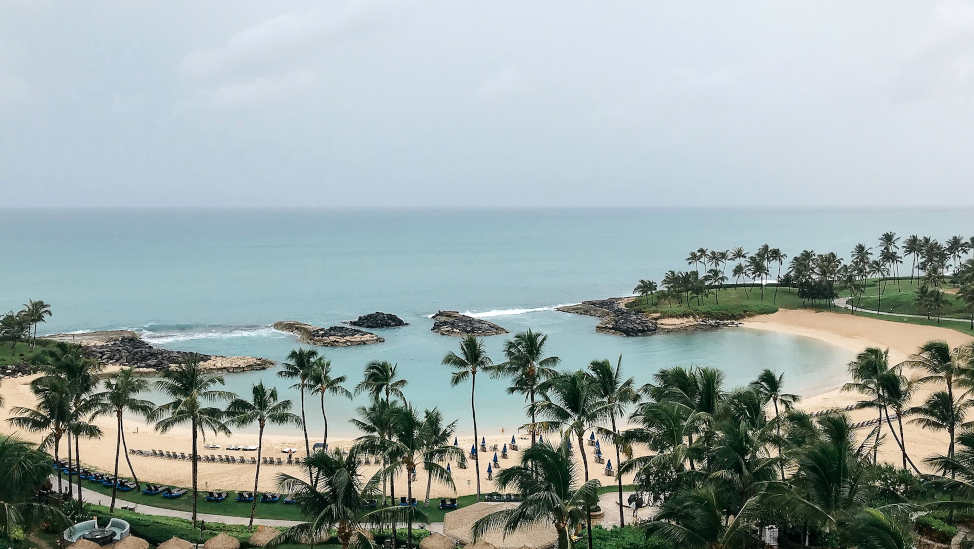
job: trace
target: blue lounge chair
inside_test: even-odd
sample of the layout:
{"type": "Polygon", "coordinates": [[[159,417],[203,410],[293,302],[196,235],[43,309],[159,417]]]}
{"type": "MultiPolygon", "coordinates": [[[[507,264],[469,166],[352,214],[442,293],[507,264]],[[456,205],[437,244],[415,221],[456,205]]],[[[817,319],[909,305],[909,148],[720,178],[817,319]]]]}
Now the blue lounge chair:
{"type": "Polygon", "coordinates": [[[118,491],[125,492],[131,491],[137,488],[135,484],[127,480],[123,480],[118,482],[117,489],[118,491]]]}
{"type": "Polygon", "coordinates": [[[224,501],[227,497],[226,492],[221,492],[208,492],[206,498],[205,496],[205,501],[210,502],[219,503],[224,501]]]}
{"type": "Polygon", "coordinates": [[[260,499],[261,503],[266,503],[270,504],[272,503],[276,503],[281,500],[279,494],[273,493],[267,494],[262,494],[260,499]]]}
{"type": "Polygon", "coordinates": [[[175,499],[181,497],[187,493],[186,489],[179,488],[177,489],[168,488],[162,492],[162,497],[169,499],[175,499]]]}
{"type": "Polygon", "coordinates": [[[250,503],[254,501],[254,497],[252,493],[248,492],[238,492],[236,500],[237,502],[250,503]]]}
{"type": "Polygon", "coordinates": [[[289,505],[296,504],[296,500],[291,496],[289,495],[284,498],[282,502],[285,505],[289,505]]]}
{"type": "Polygon", "coordinates": [[[142,494],[146,495],[151,496],[157,495],[163,492],[165,488],[161,486],[153,484],[147,484],[143,490],[142,489],[142,494]]]}

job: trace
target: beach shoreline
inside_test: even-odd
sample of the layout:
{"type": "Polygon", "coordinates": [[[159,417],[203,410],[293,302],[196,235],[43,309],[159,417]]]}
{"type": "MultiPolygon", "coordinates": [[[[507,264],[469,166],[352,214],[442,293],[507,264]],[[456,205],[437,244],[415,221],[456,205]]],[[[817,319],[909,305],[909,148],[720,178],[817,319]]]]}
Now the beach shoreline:
{"type": "MultiPolygon", "coordinates": [[[[743,327],[813,338],[857,353],[870,346],[889,349],[891,365],[903,361],[927,340],[944,339],[952,346],[970,343],[972,338],[960,332],[940,327],[911,325],[864,317],[826,312],[783,309],[773,314],[753,317],[743,322],[743,327]]],[[[166,434],[157,433],[152,426],[135,418],[126,419],[126,436],[129,449],[151,450],[156,449],[190,453],[188,428],[178,428],[166,434]]],[[[142,456],[130,456],[142,481],[187,487],[191,483],[189,462],[142,456]]],[[[200,489],[252,489],[254,465],[244,464],[200,463],[200,489]]],[[[0,431],[37,442],[42,435],[13,430],[6,420],[16,406],[32,406],[34,398],[28,387],[32,376],[5,379],[0,387],[7,404],[0,412],[0,431]]],[[[790,389],[803,397],[798,407],[808,411],[844,407],[859,400],[859,395],[840,390],[847,379],[843,376],[825,384],[828,388],[803,394],[799,386],[790,389]]],[[[108,472],[114,468],[114,445],[102,440],[81,440],[82,461],[86,466],[108,472]]],[[[907,438],[912,455],[920,457],[944,451],[945,439],[943,433],[926,431],[907,424],[907,438]]],[[[296,448],[303,455],[304,439],[300,429],[285,433],[277,432],[264,435],[264,456],[285,457],[282,448],[296,448]]],[[[456,490],[435,483],[431,490],[431,497],[455,496],[474,492],[474,466],[471,461],[466,470],[453,466],[456,490]]],[[[256,452],[229,452],[223,449],[229,443],[256,444],[256,435],[239,431],[231,437],[212,437],[206,441],[221,445],[221,454],[255,456],[256,452]]],[[[261,477],[260,490],[275,491],[277,473],[302,474],[298,465],[275,465],[261,477]]],[[[494,425],[481,425],[481,432],[486,434],[488,448],[510,442],[512,432],[494,425]]],[[[890,463],[898,463],[900,453],[895,444],[889,442],[880,448],[880,459],[890,463]]],[[[480,464],[484,492],[493,491],[493,484],[485,479],[486,461],[494,454],[490,450],[480,464]]],[[[855,410],[849,413],[852,422],[873,419],[872,410],[855,410]]],[[[114,431],[114,419],[104,418],[96,421],[106,434],[114,431]]],[[[460,446],[466,453],[474,442],[469,434],[459,433],[460,446]]],[[[354,439],[330,437],[330,446],[350,447],[354,439]]],[[[421,473],[413,488],[415,494],[426,494],[425,478],[421,473]]],[[[914,398],[914,403],[923,400],[933,389],[922,386],[914,398]]],[[[605,483],[613,482],[610,476],[599,475],[601,466],[596,466],[595,476],[605,483]]],[[[519,454],[513,451],[510,458],[501,462],[508,467],[515,463],[519,454]]],[[[602,448],[607,458],[614,457],[614,449],[607,443],[602,448]]],[[[311,444],[321,439],[321,433],[309,432],[311,444]]],[[[374,473],[378,466],[374,465],[364,467],[366,476],[374,473]]],[[[128,472],[123,458],[118,472],[127,476],[128,472]]],[[[405,478],[398,478],[397,491],[405,488],[405,478]]],[[[219,451],[200,448],[200,454],[215,454],[219,451]]],[[[516,438],[522,446],[526,441],[522,438],[516,438]]]]}

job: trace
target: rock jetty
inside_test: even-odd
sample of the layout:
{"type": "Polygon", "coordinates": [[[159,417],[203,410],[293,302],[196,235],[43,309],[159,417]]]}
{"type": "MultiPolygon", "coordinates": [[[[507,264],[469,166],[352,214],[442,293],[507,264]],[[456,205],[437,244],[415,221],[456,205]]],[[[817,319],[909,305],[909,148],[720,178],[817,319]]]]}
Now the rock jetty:
{"type": "Polygon", "coordinates": [[[382,337],[366,331],[343,326],[334,326],[326,328],[318,327],[305,323],[296,321],[280,321],[273,324],[274,329],[296,334],[302,342],[323,346],[341,347],[379,343],[385,341],[382,337]]]}
{"type": "Polygon", "coordinates": [[[476,336],[489,336],[509,333],[505,328],[491,322],[461,314],[456,311],[438,311],[432,318],[434,322],[431,331],[442,335],[463,337],[471,335],[476,336]]]}
{"type": "Polygon", "coordinates": [[[359,316],[356,320],[347,322],[353,326],[370,329],[383,328],[400,327],[408,324],[395,314],[380,312],[371,313],[359,316]]]}
{"type": "Polygon", "coordinates": [[[739,321],[724,321],[693,317],[669,318],[659,318],[659,315],[648,315],[625,307],[634,298],[628,297],[584,301],[578,304],[557,307],[558,311],[596,317],[602,319],[596,327],[597,332],[632,337],[650,335],[659,332],[672,332],[740,326],[739,321]]]}

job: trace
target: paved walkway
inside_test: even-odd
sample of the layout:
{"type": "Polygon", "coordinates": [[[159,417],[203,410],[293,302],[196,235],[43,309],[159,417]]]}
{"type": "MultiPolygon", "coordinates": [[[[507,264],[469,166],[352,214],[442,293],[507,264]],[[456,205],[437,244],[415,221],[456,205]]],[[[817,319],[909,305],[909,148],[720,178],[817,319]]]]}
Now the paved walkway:
{"type": "MultiPolygon", "coordinates": [[[[934,320],[936,319],[929,319],[924,315],[920,315],[891,312],[886,312],[857,307],[854,310],[871,314],[889,316],[934,320]]],[[[842,298],[837,298],[834,302],[835,305],[846,309],[852,310],[852,306],[848,304],[849,297],[844,297],[842,298]]],[[[938,320],[943,321],[959,322],[970,323],[970,319],[947,317],[942,317],[938,320]]]]}
{"type": "MultiPolygon", "coordinates": [[[[190,521],[192,515],[191,512],[133,503],[117,497],[116,502],[116,508],[125,507],[130,508],[134,507],[134,511],[142,514],[182,518],[190,521]]],[[[197,513],[198,520],[228,524],[247,525],[250,517],[197,513]]],[[[86,488],[82,485],[82,495],[86,502],[105,506],[109,506],[111,502],[111,496],[86,488]]],[[[300,524],[301,521],[255,518],[253,524],[284,528],[300,524]]],[[[442,533],[443,529],[443,522],[437,522],[426,525],[430,531],[442,533]]]]}

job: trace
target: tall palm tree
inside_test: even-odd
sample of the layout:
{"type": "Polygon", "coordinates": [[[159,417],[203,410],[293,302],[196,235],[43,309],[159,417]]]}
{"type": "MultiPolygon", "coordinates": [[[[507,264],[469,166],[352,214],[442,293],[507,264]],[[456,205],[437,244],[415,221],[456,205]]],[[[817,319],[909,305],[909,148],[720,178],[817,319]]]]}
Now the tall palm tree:
{"type": "Polygon", "coordinates": [[[720,492],[714,486],[709,485],[679,492],[675,496],[664,501],[660,510],[647,525],[647,534],[661,537],[682,549],[722,549],[744,545],[748,528],[743,524],[753,517],[747,514],[741,514],[728,521],[721,501],[720,492]]]}
{"type": "MultiPolygon", "coordinates": [[[[114,512],[118,484],[117,480],[118,476],[119,458],[121,452],[124,435],[124,427],[123,418],[126,411],[145,417],[151,414],[155,406],[152,402],[138,398],[138,395],[148,390],[149,386],[148,382],[143,378],[135,376],[133,368],[124,368],[115,377],[104,382],[104,391],[92,395],[96,403],[96,415],[111,415],[115,418],[117,434],[113,476],[116,480],[112,486],[112,497],[109,511],[114,512]]],[[[136,475],[126,452],[126,459],[138,489],[138,479],[136,475]]]]}
{"type": "MultiPolygon", "coordinates": [[[[611,430],[611,439],[615,448],[617,466],[621,464],[620,447],[621,443],[620,436],[616,421],[616,417],[624,418],[628,405],[636,403],[639,399],[634,386],[634,378],[624,378],[621,369],[622,356],[620,355],[614,369],[608,360],[593,360],[588,367],[596,394],[608,405],[611,430]]],[[[618,501],[620,516],[620,526],[625,526],[623,497],[622,474],[617,474],[618,501]]]]}
{"type": "Polygon", "coordinates": [[[320,395],[320,404],[323,421],[323,437],[322,442],[327,451],[328,428],[328,424],[325,406],[325,395],[329,394],[349,399],[352,399],[352,393],[342,385],[347,382],[346,376],[333,376],[331,369],[331,362],[321,357],[319,357],[313,361],[310,375],[308,381],[312,388],[312,393],[320,395]]]}
{"type": "MultiPolygon", "coordinates": [[[[358,417],[349,420],[356,428],[366,434],[356,439],[356,443],[359,453],[368,453],[382,459],[382,466],[379,471],[382,481],[382,488],[383,508],[387,502],[387,494],[391,495],[392,501],[395,505],[395,491],[394,476],[387,475],[388,456],[386,451],[394,429],[395,418],[400,406],[399,402],[391,402],[380,399],[376,399],[371,402],[370,406],[357,408],[358,417]],[[387,493],[387,481],[389,488],[387,493]]],[[[391,515],[393,521],[392,530],[395,531],[395,515],[391,515]]]]}
{"type": "Polygon", "coordinates": [[[387,361],[371,361],[366,366],[363,379],[355,388],[355,394],[366,392],[374,399],[383,398],[388,404],[394,396],[404,403],[406,402],[403,390],[409,381],[399,378],[398,366],[387,361]]]}
{"type": "Polygon", "coordinates": [[[769,249],[767,259],[768,263],[778,263],[778,268],[776,278],[776,282],[775,291],[773,297],[773,303],[776,303],[776,298],[778,290],[778,286],[780,285],[781,271],[784,262],[787,258],[787,254],[783,253],[780,249],[776,248],[769,249]]]}
{"type": "Polygon", "coordinates": [[[8,436],[0,436],[0,468],[3,472],[3,482],[0,482],[0,538],[10,538],[12,531],[29,532],[36,523],[45,522],[52,526],[63,526],[67,521],[64,515],[55,507],[39,502],[36,495],[47,479],[50,473],[50,464],[48,456],[27,443],[8,436]]]}
{"type": "Polygon", "coordinates": [[[355,451],[345,452],[336,448],[333,453],[317,452],[306,460],[309,467],[317,471],[310,481],[283,473],[278,475],[279,485],[282,491],[291,493],[303,515],[312,517],[310,522],[292,526],[283,531],[274,541],[282,543],[301,543],[323,541],[331,537],[333,531],[343,549],[359,543],[369,546],[372,536],[367,527],[371,521],[368,501],[377,494],[374,484],[363,482],[359,459],[355,451]]]}
{"type": "Polygon", "coordinates": [[[644,297],[652,294],[657,291],[657,284],[651,280],[641,279],[637,284],[633,290],[633,293],[644,297]]]}
{"type": "Polygon", "coordinates": [[[883,398],[883,407],[885,411],[887,424],[901,450],[903,470],[909,463],[917,474],[921,474],[919,470],[910,458],[906,448],[903,421],[907,406],[911,400],[915,384],[902,373],[902,366],[896,368],[892,368],[880,376],[878,382],[883,398]],[[890,415],[890,408],[895,413],[898,424],[899,435],[894,427],[890,415]]]}
{"type": "MultiPolygon", "coordinates": [[[[287,379],[294,379],[298,381],[290,387],[299,390],[300,398],[301,421],[306,449],[306,456],[310,457],[311,453],[305,413],[305,390],[310,389],[309,380],[314,368],[314,361],[319,357],[316,350],[299,348],[291,350],[287,357],[289,361],[282,364],[282,368],[278,372],[278,376],[287,379]]],[[[309,466],[309,476],[311,471],[309,466]]]]}
{"type": "Polygon", "coordinates": [[[912,257],[910,276],[911,286],[913,283],[917,260],[920,254],[921,250],[920,238],[916,234],[912,234],[904,240],[903,250],[906,255],[912,257]]]}
{"type": "MultiPolygon", "coordinates": [[[[456,433],[456,421],[443,425],[442,413],[436,408],[424,410],[421,438],[424,462],[437,462],[455,457],[460,464],[465,464],[466,460],[463,450],[449,443],[456,433]]],[[[427,469],[427,486],[424,501],[428,504],[430,497],[430,491],[433,479],[433,469],[427,469]]]]}
{"type": "MultiPolygon", "coordinates": [[[[946,397],[949,403],[939,405],[942,410],[949,414],[955,409],[957,402],[954,389],[955,383],[964,376],[966,369],[961,358],[945,341],[929,341],[920,347],[917,353],[904,362],[905,365],[926,370],[927,375],[918,379],[917,383],[942,383],[946,390],[946,397]]],[[[954,431],[948,430],[950,438],[948,457],[954,457],[954,431]]],[[[952,418],[948,418],[947,424],[955,426],[958,422],[952,418]]]]}
{"type": "Polygon", "coordinates": [[[913,407],[908,410],[908,414],[915,416],[910,422],[925,429],[946,431],[949,437],[948,458],[954,458],[956,435],[959,430],[971,427],[974,423],[965,421],[967,412],[974,404],[974,400],[964,399],[959,402],[952,400],[946,391],[936,391],[930,395],[922,405],[913,407]]]}
{"type": "MultiPolygon", "coordinates": [[[[495,372],[512,377],[512,385],[506,390],[510,394],[519,393],[524,395],[528,403],[528,410],[534,404],[537,390],[539,384],[557,375],[556,367],[560,361],[560,357],[554,356],[544,357],[544,348],[547,341],[547,336],[539,332],[534,332],[530,329],[525,332],[518,333],[510,340],[505,343],[504,351],[507,361],[497,366],[495,372]]],[[[536,443],[536,433],[532,428],[531,435],[532,445],[536,443]]],[[[530,422],[535,424],[536,418],[531,413],[530,422]]]]}
{"type": "MultiPolygon", "coordinates": [[[[759,375],[756,381],[752,382],[751,386],[764,398],[765,403],[769,401],[773,403],[775,415],[774,421],[779,441],[781,439],[781,422],[779,404],[783,407],[785,411],[789,411],[801,399],[798,395],[784,392],[783,387],[784,387],[783,374],[776,374],[769,369],[765,369],[759,375]]],[[[784,464],[782,461],[780,469],[781,475],[781,480],[785,481],[784,464]]],[[[783,452],[779,442],[777,446],[779,457],[783,452]]]]}
{"type": "Polygon", "coordinates": [[[719,290],[727,281],[727,277],[718,269],[714,268],[709,270],[703,278],[704,282],[709,286],[714,289],[715,303],[719,303],[719,290]]]}
{"type": "Polygon", "coordinates": [[[588,511],[598,500],[599,480],[590,480],[578,485],[577,466],[570,456],[567,446],[563,444],[557,449],[546,443],[540,443],[527,449],[523,454],[521,464],[503,470],[495,477],[499,490],[513,489],[522,496],[522,502],[515,508],[492,513],[476,521],[473,526],[474,538],[479,537],[492,530],[501,529],[506,535],[515,531],[523,525],[550,523],[557,533],[558,549],[567,549],[571,547],[570,532],[580,526],[588,511]]]}
{"type": "Polygon", "coordinates": [[[262,455],[262,439],[265,428],[268,424],[275,425],[298,425],[302,423],[301,418],[290,412],[292,405],[291,400],[279,400],[276,388],[267,389],[261,382],[252,386],[252,396],[250,400],[237,398],[230,402],[226,412],[227,422],[238,427],[242,427],[256,423],[258,427],[258,437],[257,460],[254,483],[254,494],[248,526],[252,528],[258,499],[257,495],[262,455]]]}
{"type": "MultiPolygon", "coordinates": [[[[11,409],[12,416],[7,421],[16,428],[36,433],[41,432],[47,433],[40,441],[39,448],[44,449],[52,447],[55,461],[60,463],[60,446],[62,438],[68,433],[70,421],[70,399],[67,389],[64,385],[64,381],[58,378],[51,378],[44,382],[33,384],[32,388],[37,398],[36,408],[18,407],[11,409]]],[[[58,494],[63,494],[62,481],[62,469],[58,466],[57,471],[58,494]]],[[[71,447],[69,442],[68,447],[68,458],[71,454],[71,447]]]]}
{"type": "MultiPolygon", "coordinates": [[[[585,446],[585,435],[610,416],[613,406],[602,399],[591,376],[580,370],[574,373],[562,374],[547,381],[540,387],[545,399],[534,404],[533,411],[539,416],[547,419],[536,423],[534,427],[544,433],[560,432],[567,438],[573,435],[576,440],[583,465],[585,481],[589,481],[589,469],[585,446]]],[[[589,549],[592,549],[591,518],[587,518],[589,549]]]]}
{"type": "MultiPolygon", "coordinates": [[[[477,373],[482,370],[489,373],[493,373],[498,371],[493,365],[492,361],[486,352],[483,342],[472,336],[466,336],[459,344],[459,354],[452,352],[448,353],[442,360],[442,364],[452,368],[451,385],[456,386],[470,379],[471,383],[470,399],[475,445],[479,438],[476,416],[476,405],[475,401],[476,379],[477,373]]],[[[480,501],[481,495],[481,485],[479,461],[479,452],[475,452],[474,456],[475,470],[477,481],[477,500],[480,501]]]]}
{"type": "Polygon", "coordinates": [[[205,439],[206,431],[230,435],[230,430],[223,421],[225,414],[219,407],[207,405],[215,402],[232,400],[236,395],[230,392],[215,389],[216,386],[224,384],[224,378],[206,372],[200,365],[198,360],[190,360],[185,363],[164,371],[162,379],[156,381],[156,389],[173,400],[155,408],[148,419],[155,422],[155,429],[163,434],[178,426],[189,424],[191,431],[191,441],[192,465],[191,469],[193,497],[192,520],[195,524],[197,516],[198,496],[198,439],[201,435],[205,439]]]}
{"type": "Polygon", "coordinates": [[[52,316],[51,306],[42,300],[34,300],[30,299],[27,303],[23,305],[23,310],[24,316],[28,323],[32,327],[31,340],[31,348],[36,346],[37,325],[42,322],[45,322],[47,318],[52,316]]]}
{"type": "MultiPolygon", "coordinates": [[[[32,389],[61,387],[66,390],[69,402],[67,427],[69,452],[72,437],[74,441],[74,459],[76,466],[80,468],[80,438],[101,438],[102,430],[90,421],[97,408],[97,401],[91,397],[98,384],[97,374],[101,367],[98,363],[83,356],[80,347],[60,343],[43,353],[39,369],[42,375],[32,381],[32,389]]],[[[80,475],[77,475],[77,498],[80,503],[83,499],[80,475]]]]}
{"type": "Polygon", "coordinates": [[[881,377],[889,371],[888,352],[871,346],[858,354],[855,360],[850,362],[848,366],[849,372],[854,381],[843,386],[843,391],[857,391],[871,398],[858,402],[860,408],[872,407],[877,409],[878,421],[875,431],[875,443],[873,447],[873,462],[878,464],[878,449],[881,438],[884,398],[882,387],[879,381],[881,377]]]}

